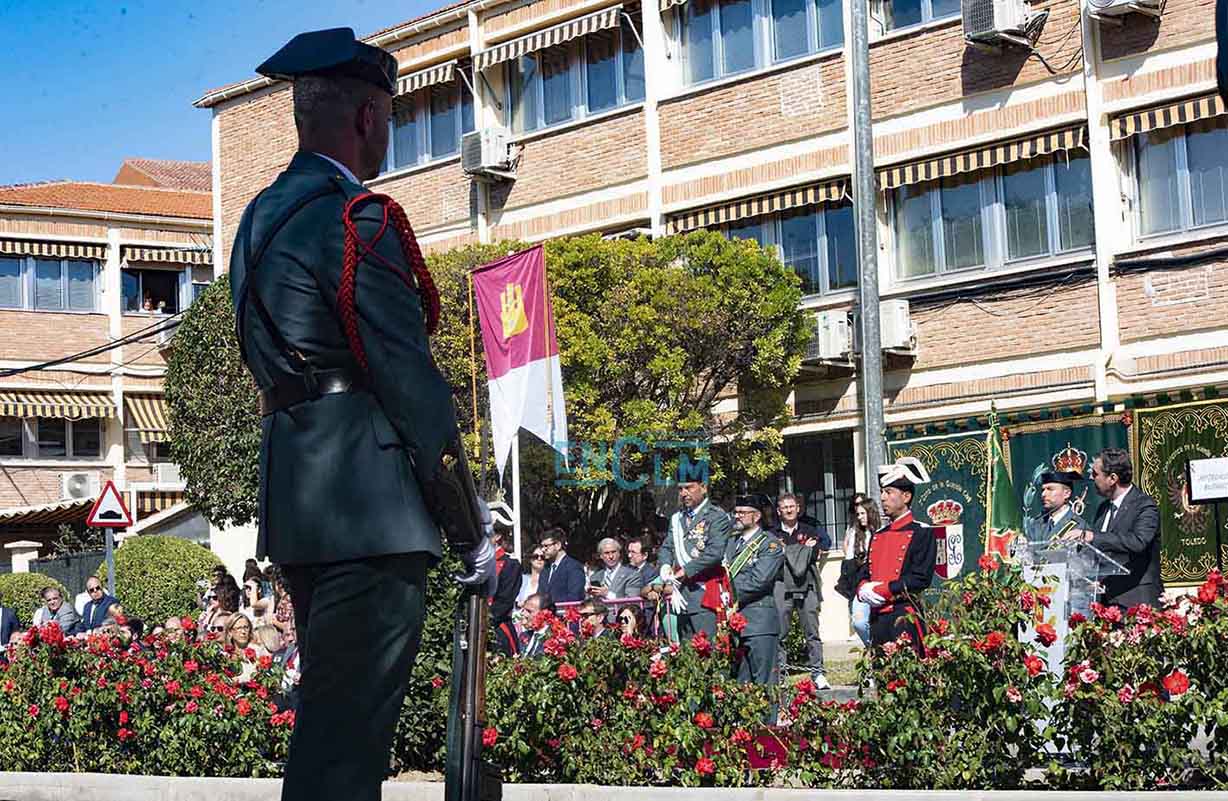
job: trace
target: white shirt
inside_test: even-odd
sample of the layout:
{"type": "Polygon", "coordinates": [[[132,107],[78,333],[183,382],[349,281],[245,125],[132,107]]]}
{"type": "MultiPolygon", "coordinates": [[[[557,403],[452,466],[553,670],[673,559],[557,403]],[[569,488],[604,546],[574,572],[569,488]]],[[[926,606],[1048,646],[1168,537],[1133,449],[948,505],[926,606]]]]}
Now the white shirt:
{"type": "Polygon", "coordinates": [[[322,153],[314,152],[314,154],[327,161],[338,169],[342,175],[352,182],[361,186],[362,182],[344,165],[332,158],[322,153]]]}
{"type": "Polygon", "coordinates": [[[1110,501],[1113,505],[1112,514],[1106,514],[1102,521],[1100,531],[1106,532],[1111,522],[1111,518],[1115,518],[1120,511],[1122,504],[1133,488],[1133,483],[1120,496],[1110,501]]]}

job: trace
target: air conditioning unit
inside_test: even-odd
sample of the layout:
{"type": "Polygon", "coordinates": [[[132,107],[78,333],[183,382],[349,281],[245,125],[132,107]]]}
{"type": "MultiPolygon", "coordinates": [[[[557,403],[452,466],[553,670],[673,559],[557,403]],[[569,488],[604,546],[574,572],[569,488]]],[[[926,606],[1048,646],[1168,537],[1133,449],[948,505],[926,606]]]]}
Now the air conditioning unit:
{"type": "Polygon", "coordinates": [[[158,463],[153,465],[154,480],[156,484],[160,486],[173,485],[179,485],[183,484],[179,465],[174,463],[158,463]]]}
{"type": "Polygon", "coordinates": [[[962,0],[962,21],[965,41],[971,44],[992,46],[1007,43],[1012,43],[1030,47],[1030,42],[1023,36],[1031,15],[1027,3],[1022,0],[962,0]]]}
{"type": "Polygon", "coordinates": [[[464,134],[462,141],[461,154],[462,168],[466,174],[478,176],[488,176],[501,179],[515,179],[510,154],[510,132],[505,128],[494,126],[464,134]]]}
{"type": "Polygon", "coordinates": [[[1161,12],[1162,0],[1085,0],[1085,7],[1089,16],[1095,19],[1103,19],[1123,16],[1132,13],[1139,13],[1158,18],[1161,12]]]}
{"type": "Polygon", "coordinates": [[[92,499],[98,497],[100,490],[100,474],[95,471],[90,472],[69,472],[60,474],[61,488],[61,498],[68,500],[92,499]]]}
{"type": "Polygon", "coordinates": [[[814,330],[808,346],[805,361],[813,363],[822,362],[846,362],[852,349],[852,328],[848,312],[844,310],[821,310],[814,314],[814,330]]]}
{"type": "Polygon", "coordinates": [[[880,324],[881,348],[885,351],[902,351],[912,353],[916,348],[916,332],[911,320],[908,300],[896,299],[880,302],[880,324]]]}

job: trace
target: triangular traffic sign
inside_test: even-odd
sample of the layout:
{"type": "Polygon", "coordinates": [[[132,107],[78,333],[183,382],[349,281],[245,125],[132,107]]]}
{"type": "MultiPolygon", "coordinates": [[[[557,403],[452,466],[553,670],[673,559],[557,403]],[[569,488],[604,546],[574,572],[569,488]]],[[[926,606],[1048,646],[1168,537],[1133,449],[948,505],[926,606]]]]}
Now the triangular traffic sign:
{"type": "Polygon", "coordinates": [[[112,481],[108,480],[98,498],[92,507],[86,519],[86,525],[90,527],[117,528],[125,528],[133,526],[133,520],[119,492],[112,481]]]}

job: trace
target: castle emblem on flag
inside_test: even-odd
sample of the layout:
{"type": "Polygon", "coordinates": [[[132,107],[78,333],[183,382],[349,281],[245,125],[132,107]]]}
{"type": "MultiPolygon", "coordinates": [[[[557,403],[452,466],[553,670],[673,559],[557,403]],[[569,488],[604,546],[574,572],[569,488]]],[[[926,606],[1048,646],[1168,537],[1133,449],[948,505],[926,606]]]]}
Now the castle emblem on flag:
{"type": "Polygon", "coordinates": [[[934,528],[937,550],[935,572],[943,579],[953,578],[961,572],[964,562],[964,546],[963,525],[961,520],[964,509],[962,504],[952,499],[941,499],[927,507],[926,512],[934,528]]]}
{"type": "Polygon", "coordinates": [[[506,340],[528,329],[528,320],[525,312],[523,286],[518,283],[508,283],[500,295],[501,307],[501,319],[503,338],[506,340]]]}

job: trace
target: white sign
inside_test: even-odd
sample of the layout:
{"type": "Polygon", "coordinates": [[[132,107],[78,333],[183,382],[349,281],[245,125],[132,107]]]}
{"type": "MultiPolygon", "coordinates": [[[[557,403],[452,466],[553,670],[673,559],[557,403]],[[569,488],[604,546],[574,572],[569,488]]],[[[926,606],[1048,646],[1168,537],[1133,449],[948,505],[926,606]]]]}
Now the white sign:
{"type": "Polygon", "coordinates": [[[1206,458],[1188,460],[1188,490],[1189,502],[1193,504],[1205,504],[1228,500],[1228,458],[1206,458]]]}
{"type": "Polygon", "coordinates": [[[86,525],[90,527],[115,528],[125,528],[133,526],[133,521],[129,512],[113,482],[108,480],[99,497],[95,502],[87,517],[86,525]]]}

